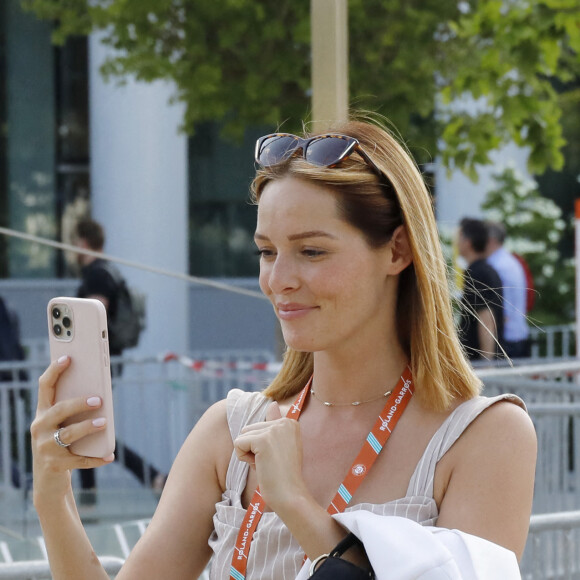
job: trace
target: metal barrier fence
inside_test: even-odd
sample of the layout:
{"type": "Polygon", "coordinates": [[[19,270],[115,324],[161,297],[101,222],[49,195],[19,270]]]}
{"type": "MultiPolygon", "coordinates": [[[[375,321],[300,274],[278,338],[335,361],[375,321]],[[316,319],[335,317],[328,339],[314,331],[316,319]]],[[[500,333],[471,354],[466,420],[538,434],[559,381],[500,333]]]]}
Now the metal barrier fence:
{"type": "MultiPolygon", "coordinates": [[[[0,564],[0,579],[11,580],[50,580],[52,577],[48,561],[44,560],[34,560],[32,561],[26,561],[0,564]]],[[[108,556],[98,557],[110,578],[114,578],[121,568],[124,562],[122,559],[108,556]]]]}
{"type": "Polygon", "coordinates": [[[540,365],[536,364],[512,368],[497,368],[477,369],[485,384],[484,394],[490,396],[506,392],[517,394],[525,401],[536,430],[538,441],[538,456],[534,495],[534,514],[580,509],[580,385],[577,380],[580,369],[580,361],[574,360],[540,365]]]}
{"type": "MultiPolygon", "coordinates": [[[[525,552],[520,565],[522,580],[577,580],[580,576],[580,511],[531,516],[530,530],[525,552]]],[[[108,574],[113,578],[118,572],[133,546],[144,531],[148,520],[140,520],[108,527],[98,527],[88,528],[89,535],[94,542],[97,533],[107,538],[110,553],[115,555],[101,556],[100,559],[108,574]]],[[[0,579],[21,580],[43,580],[51,578],[50,568],[44,552],[37,560],[15,561],[8,545],[0,541],[0,579]]],[[[198,580],[209,580],[207,569],[198,580]]],[[[42,538],[37,539],[42,552],[42,538]]]]}
{"type": "Polygon", "coordinates": [[[530,327],[531,353],[533,359],[546,358],[552,359],[558,357],[566,358],[576,355],[576,331],[575,324],[556,325],[543,327],[530,327]]]}
{"type": "MultiPolygon", "coordinates": [[[[21,580],[44,580],[52,578],[43,538],[40,536],[33,539],[10,544],[0,540],[0,579],[21,580]],[[26,559],[21,557],[22,553],[27,555],[26,559]]],[[[147,527],[149,519],[133,521],[125,522],[109,526],[99,525],[91,525],[85,526],[88,535],[94,545],[100,543],[108,554],[98,557],[108,575],[113,579],[119,571],[130,552],[147,527]]],[[[208,567],[197,580],[209,580],[209,565],[208,567]]]]}
{"type": "MultiPolygon", "coordinates": [[[[271,375],[266,369],[273,363],[273,354],[266,352],[243,351],[197,352],[194,358],[187,359],[189,367],[182,360],[171,357],[123,358],[111,358],[112,368],[122,367],[122,374],[113,378],[115,420],[118,460],[146,485],[151,485],[151,467],[166,473],[183,442],[198,419],[211,404],[225,397],[230,389],[256,390],[264,387],[271,375]]],[[[0,488],[4,485],[22,488],[30,485],[29,476],[31,470],[29,429],[36,407],[38,378],[48,363],[48,358],[14,363],[0,362],[0,395],[0,488]]]]}
{"type": "Polygon", "coordinates": [[[523,580],[577,580],[580,576],[580,511],[537,515],[531,517],[530,531],[523,559],[520,566],[523,580]]]}
{"type": "MultiPolygon", "coordinates": [[[[538,434],[539,448],[534,507],[529,540],[521,566],[525,580],[568,578],[580,578],[578,561],[580,517],[577,513],[546,513],[580,509],[580,386],[576,383],[580,370],[580,360],[566,361],[511,367],[478,368],[478,372],[485,384],[485,394],[490,396],[502,392],[514,392],[525,400],[538,434]]],[[[171,357],[125,358],[111,361],[123,365],[123,374],[114,379],[115,421],[119,440],[144,457],[146,467],[150,464],[163,471],[167,469],[192,426],[209,405],[225,396],[230,389],[256,390],[262,388],[272,376],[273,358],[271,354],[246,351],[214,352],[197,353],[189,359],[171,357]]],[[[28,430],[36,404],[37,378],[46,365],[46,358],[20,363],[0,363],[0,376],[10,379],[0,382],[0,488],[29,487],[30,461],[28,447],[28,430]]],[[[10,576],[1,575],[10,562],[0,566],[0,578],[43,578],[41,554],[25,557],[38,572],[26,577],[24,564],[10,576]]],[[[0,541],[0,557],[11,543],[0,541]]],[[[127,555],[121,551],[119,562],[111,561],[110,566],[118,565],[127,555]]],[[[148,469],[144,469],[146,484],[150,483],[148,469]]],[[[97,553],[110,555],[114,552],[97,549],[97,553]]],[[[98,542],[104,547],[107,540],[105,536],[98,542]]],[[[123,453],[124,445],[119,445],[119,455],[123,453]]]]}

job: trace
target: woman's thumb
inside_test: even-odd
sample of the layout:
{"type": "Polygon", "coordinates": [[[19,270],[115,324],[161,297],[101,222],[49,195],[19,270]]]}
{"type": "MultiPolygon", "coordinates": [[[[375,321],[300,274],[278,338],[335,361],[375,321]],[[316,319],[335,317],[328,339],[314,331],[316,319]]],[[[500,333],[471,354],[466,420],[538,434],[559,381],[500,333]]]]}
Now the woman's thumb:
{"type": "Polygon", "coordinates": [[[268,407],[266,414],[266,421],[272,421],[283,418],[282,417],[282,416],[278,403],[274,401],[268,407]]]}

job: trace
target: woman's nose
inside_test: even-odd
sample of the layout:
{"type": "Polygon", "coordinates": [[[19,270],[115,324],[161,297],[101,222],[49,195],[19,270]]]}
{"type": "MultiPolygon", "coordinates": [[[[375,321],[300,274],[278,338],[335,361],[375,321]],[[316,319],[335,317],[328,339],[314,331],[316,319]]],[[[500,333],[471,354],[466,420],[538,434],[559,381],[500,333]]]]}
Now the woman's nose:
{"type": "Polygon", "coordinates": [[[278,254],[273,263],[271,263],[267,277],[267,285],[274,294],[280,294],[294,290],[300,285],[298,271],[294,262],[290,257],[278,254]]]}

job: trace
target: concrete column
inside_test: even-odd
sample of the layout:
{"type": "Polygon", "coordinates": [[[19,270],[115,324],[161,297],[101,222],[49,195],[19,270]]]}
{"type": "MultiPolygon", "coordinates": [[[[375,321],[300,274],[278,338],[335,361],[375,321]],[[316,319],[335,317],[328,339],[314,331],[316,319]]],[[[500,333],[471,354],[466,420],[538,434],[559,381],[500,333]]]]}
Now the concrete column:
{"type": "Polygon", "coordinates": [[[346,120],[348,116],[348,15],[347,0],[311,0],[312,76],[312,115],[314,131],[327,126],[329,122],[346,120]]]}
{"type": "MultiPolygon", "coordinates": [[[[92,35],[89,46],[91,161],[91,200],[93,217],[106,227],[106,253],[165,269],[184,273],[188,272],[188,217],[187,138],[177,130],[183,120],[183,105],[169,105],[168,101],[174,89],[169,83],[159,82],[148,84],[129,78],[125,86],[117,86],[114,81],[105,83],[98,70],[111,49],[102,45],[98,35],[92,35]]],[[[129,282],[147,293],[147,328],[136,351],[148,355],[170,350],[182,353],[187,350],[188,307],[186,282],[131,268],[121,267],[129,282]]]]}

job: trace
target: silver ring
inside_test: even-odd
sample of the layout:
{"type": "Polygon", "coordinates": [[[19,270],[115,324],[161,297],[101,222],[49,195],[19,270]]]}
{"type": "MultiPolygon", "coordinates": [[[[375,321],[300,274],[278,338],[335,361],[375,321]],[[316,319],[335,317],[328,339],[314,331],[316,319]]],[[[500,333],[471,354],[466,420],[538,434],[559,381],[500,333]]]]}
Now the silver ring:
{"type": "Polygon", "coordinates": [[[69,444],[64,443],[61,439],[60,436],[60,432],[61,432],[63,428],[60,428],[54,432],[53,435],[54,441],[61,447],[66,448],[70,446],[70,442],[69,444]]]}

